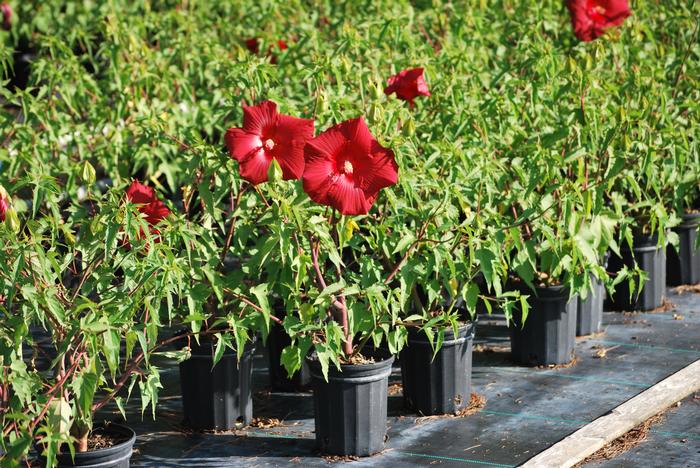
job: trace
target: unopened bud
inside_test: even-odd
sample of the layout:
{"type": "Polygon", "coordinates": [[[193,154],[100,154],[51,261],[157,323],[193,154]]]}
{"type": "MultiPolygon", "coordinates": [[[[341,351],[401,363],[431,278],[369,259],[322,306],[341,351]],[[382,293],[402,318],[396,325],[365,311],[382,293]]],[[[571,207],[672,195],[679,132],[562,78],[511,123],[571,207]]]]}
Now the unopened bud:
{"type": "Polygon", "coordinates": [[[5,222],[10,230],[15,233],[19,232],[21,227],[19,218],[16,211],[13,207],[8,207],[5,214],[5,222]]]}
{"type": "Polygon", "coordinates": [[[81,170],[81,179],[86,185],[90,186],[95,183],[96,177],[96,172],[94,168],[89,161],[84,161],[81,170]]]}

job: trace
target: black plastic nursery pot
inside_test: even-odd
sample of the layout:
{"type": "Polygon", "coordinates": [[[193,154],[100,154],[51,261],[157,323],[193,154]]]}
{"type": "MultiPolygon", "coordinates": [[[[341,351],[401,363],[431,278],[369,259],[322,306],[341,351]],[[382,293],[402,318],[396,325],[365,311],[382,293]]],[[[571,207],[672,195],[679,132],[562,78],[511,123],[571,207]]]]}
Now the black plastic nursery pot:
{"type": "Polygon", "coordinates": [[[185,425],[198,430],[227,430],[250,423],[252,419],[252,376],[254,344],[248,343],[239,360],[236,351],[227,349],[219,362],[212,369],[214,349],[211,343],[202,339],[201,346],[196,345],[193,340],[191,358],[180,363],[180,378],[184,419],[185,425]]]}
{"type": "Polygon", "coordinates": [[[605,287],[602,281],[598,279],[592,279],[593,286],[591,291],[589,291],[585,299],[578,296],[576,330],[576,336],[585,336],[600,332],[602,327],[602,322],[604,303],[606,292],[605,287]]]}
{"type": "Polygon", "coordinates": [[[93,429],[93,433],[100,432],[120,442],[110,447],[84,452],[76,452],[74,460],[68,450],[57,456],[57,466],[60,468],[77,467],[90,468],[129,468],[133,448],[136,438],[136,434],[131,428],[118,424],[112,423],[103,428],[93,429]]]}
{"type": "Polygon", "coordinates": [[[612,307],[616,310],[622,310],[626,311],[637,310],[645,311],[656,309],[662,305],[665,297],[666,279],[666,248],[657,246],[658,236],[638,235],[633,238],[634,247],[630,250],[626,244],[620,250],[622,257],[612,254],[609,264],[610,271],[615,272],[620,271],[624,265],[633,269],[635,260],[641,269],[647,273],[647,279],[639,296],[634,295],[630,297],[629,284],[625,281],[617,285],[615,293],[612,299],[612,307]]]}
{"type": "Polygon", "coordinates": [[[290,378],[285,368],[281,363],[281,356],[283,349],[291,343],[291,340],[283,328],[279,326],[273,326],[268,337],[268,346],[269,368],[270,385],[274,390],[290,392],[302,391],[306,389],[310,386],[311,376],[307,362],[303,362],[301,368],[290,378]]]}
{"type": "Polygon", "coordinates": [[[700,283],[700,249],[695,248],[698,235],[698,226],[700,223],[700,213],[683,215],[682,219],[682,223],[673,229],[677,234],[679,238],[679,245],[677,251],[673,246],[669,245],[667,249],[667,282],[668,286],[688,285],[700,283]]]}
{"type": "Polygon", "coordinates": [[[388,380],[394,360],[394,356],[385,356],[382,360],[370,364],[341,365],[342,371],[338,371],[331,363],[327,383],[324,378],[319,361],[312,357],[306,358],[311,372],[314,397],[315,423],[315,431],[317,444],[322,453],[331,455],[352,456],[368,456],[383,451],[387,429],[388,380]]]}
{"type": "Polygon", "coordinates": [[[530,307],[523,327],[521,311],[517,308],[513,310],[513,321],[510,325],[511,349],[512,359],[518,363],[530,366],[564,364],[570,362],[573,358],[576,330],[578,301],[576,297],[569,299],[569,289],[563,286],[538,287],[533,291],[522,284],[521,293],[529,295],[528,302],[530,307]]]}
{"type": "Polygon", "coordinates": [[[443,343],[433,359],[434,351],[427,337],[422,331],[414,329],[409,330],[408,344],[401,352],[401,363],[404,403],[405,407],[424,415],[432,415],[453,413],[469,405],[471,393],[472,349],[474,333],[474,323],[460,325],[457,337],[451,327],[445,330],[443,343]]]}

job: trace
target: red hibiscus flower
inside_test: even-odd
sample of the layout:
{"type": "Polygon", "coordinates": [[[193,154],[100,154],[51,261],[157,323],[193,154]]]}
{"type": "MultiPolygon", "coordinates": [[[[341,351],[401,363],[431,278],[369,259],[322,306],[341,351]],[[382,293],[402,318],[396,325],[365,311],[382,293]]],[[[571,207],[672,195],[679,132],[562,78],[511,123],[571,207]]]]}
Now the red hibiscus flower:
{"type": "Polygon", "coordinates": [[[276,102],[265,101],[255,106],[244,106],[243,128],[229,128],[225,136],[225,141],[231,156],[238,161],[241,176],[254,185],[267,181],[269,167],[273,159],[277,160],[281,168],[285,180],[299,179],[302,175],[304,170],[304,144],[313,137],[314,127],[314,120],[299,118],[278,114],[276,102]]]}
{"type": "Polygon", "coordinates": [[[607,29],[620,24],[632,14],[627,0],[568,0],[567,5],[570,11],[572,24],[575,35],[582,41],[591,41],[602,35],[607,29]]]}
{"type": "Polygon", "coordinates": [[[162,220],[170,214],[170,210],[158,199],[154,191],[151,187],[142,184],[135,179],[127,190],[126,197],[130,202],[138,206],[138,211],[144,214],[146,220],[151,226],[155,226],[162,220]]]}
{"type": "Polygon", "coordinates": [[[396,184],[398,179],[398,168],[392,150],[381,146],[372,135],[362,117],[343,122],[327,130],[308,142],[304,149],[305,163],[303,178],[303,189],[315,202],[337,208],[342,214],[349,215],[366,214],[374,203],[379,191],[383,188],[396,184]]]}
{"type": "Polygon", "coordinates": [[[12,16],[13,15],[11,6],[7,2],[3,2],[0,6],[0,10],[2,13],[2,25],[4,30],[11,30],[12,16]]]}
{"type": "Polygon", "coordinates": [[[411,107],[413,107],[415,98],[421,95],[426,96],[430,96],[430,92],[424,78],[424,68],[415,68],[401,71],[388,79],[388,85],[383,92],[388,95],[395,93],[399,99],[408,101],[411,107]]]}

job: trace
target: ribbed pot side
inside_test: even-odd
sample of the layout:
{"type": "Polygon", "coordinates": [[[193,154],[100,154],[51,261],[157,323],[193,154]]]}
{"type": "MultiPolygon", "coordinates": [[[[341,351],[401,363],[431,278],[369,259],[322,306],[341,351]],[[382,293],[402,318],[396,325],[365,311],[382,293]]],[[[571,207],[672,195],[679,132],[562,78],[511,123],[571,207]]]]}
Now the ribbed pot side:
{"type": "Polygon", "coordinates": [[[576,336],[585,336],[600,332],[602,328],[603,306],[606,292],[605,287],[602,281],[597,278],[593,280],[593,286],[592,291],[588,291],[586,299],[578,298],[576,336]]]}
{"type": "Polygon", "coordinates": [[[374,363],[359,365],[343,365],[341,373],[332,364],[329,370],[328,383],[324,379],[319,361],[312,358],[307,359],[311,371],[314,400],[316,441],[321,452],[330,455],[368,456],[383,451],[387,428],[387,405],[388,379],[394,359],[393,356],[374,363]]]}
{"type": "Polygon", "coordinates": [[[667,248],[667,284],[670,286],[687,285],[691,285],[700,283],[700,249],[696,248],[696,244],[698,235],[698,226],[700,223],[700,214],[683,215],[683,222],[673,230],[678,234],[679,241],[678,252],[671,244],[667,248]]]}
{"type": "Polygon", "coordinates": [[[630,298],[630,290],[627,280],[618,284],[612,301],[613,309],[620,311],[628,311],[637,310],[646,311],[655,309],[661,306],[665,300],[666,278],[666,248],[658,246],[656,236],[636,236],[634,240],[634,246],[632,250],[626,246],[620,249],[621,257],[612,254],[610,261],[610,271],[615,272],[619,271],[624,267],[633,268],[636,261],[640,268],[648,274],[641,292],[638,297],[634,295],[630,298]]]}
{"type": "Polygon", "coordinates": [[[211,346],[204,346],[193,349],[191,358],[180,363],[180,377],[183,409],[185,424],[193,429],[204,430],[227,430],[249,423],[252,419],[252,393],[251,389],[254,345],[248,344],[239,362],[235,351],[227,350],[219,362],[212,369],[213,355],[211,346]]]}
{"type": "Polygon", "coordinates": [[[443,344],[433,358],[434,351],[425,334],[419,330],[413,330],[409,332],[408,344],[401,352],[401,362],[404,402],[405,407],[424,415],[432,415],[453,413],[469,405],[471,392],[472,351],[474,331],[474,324],[461,324],[456,337],[451,327],[445,331],[443,344]]]}
{"type": "Polygon", "coordinates": [[[576,297],[569,299],[569,292],[566,288],[559,286],[544,288],[538,288],[534,291],[522,291],[530,295],[528,299],[530,307],[524,326],[522,326],[521,311],[516,308],[513,313],[513,322],[510,326],[511,346],[512,358],[518,363],[530,366],[565,364],[572,360],[574,352],[578,301],[576,297]]]}

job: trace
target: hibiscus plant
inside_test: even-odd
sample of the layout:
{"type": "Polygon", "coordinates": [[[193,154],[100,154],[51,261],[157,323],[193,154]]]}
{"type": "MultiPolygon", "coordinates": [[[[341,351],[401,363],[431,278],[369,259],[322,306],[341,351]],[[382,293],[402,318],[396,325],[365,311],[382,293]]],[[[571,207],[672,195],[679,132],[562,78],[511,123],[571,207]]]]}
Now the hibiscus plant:
{"type": "MultiPolygon", "coordinates": [[[[4,462],[15,463],[24,458],[32,447],[53,467],[56,454],[87,451],[89,435],[100,422],[98,410],[109,404],[115,405],[126,418],[125,403],[134,388],[138,388],[143,412],[150,406],[154,415],[160,386],[159,371],[152,359],[171,339],[160,334],[163,324],[176,319],[178,297],[186,290],[187,268],[172,248],[177,230],[163,228],[178,224],[150,188],[135,182],[125,191],[113,190],[103,194],[94,188],[94,179],[87,170],[87,197],[82,201],[64,201],[56,181],[44,195],[50,209],[39,208],[35,216],[27,213],[19,219],[16,229],[1,229],[3,261],[0,266],[0,281],[4,292],[0,306],[4,318],[0,330],[0,353],[5,371],[1,391],[4,462]]],[[[28,180],[21,179],[6,191],[19,194],[28,180]]]]}
{"type": "MultiPolygon", "coordinates": [[[[312,346],[326,373],[330,363],[352,362],[370,337],[381,338],[381,324],[391,320],[391,310],[384,296],[386,287],[382,285],[383,267],[377,256],[371,255],[371,238],[380,226],[372,225],[374,218],[365,216],[378,198],[381,189],[396,184],[398,177],[398,167],[392,149],[385,148],[374,138],[362,117],[346,120],[313,137],[313,121],[278,113],[276,105],[268,100],[257,105],[244,107],[243,127],[228,130],[226,140],[231,156],[237,160],[241,176],[254,185],[255,194],[266,208],[257,221],[257,230],[264,233],[249,251],[250,259],[245,267],[260,287],[264,287],[288,314],[279,319],[292,339],[292,345],[283,350],[282,361],[291,373],[298,369],[312,346]]],[[[398,340],[392,332],[389,339],[398,340]]]]}

